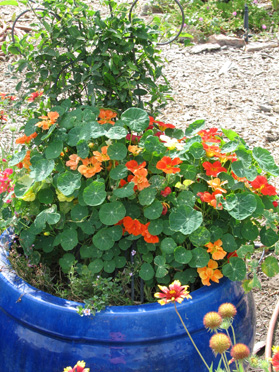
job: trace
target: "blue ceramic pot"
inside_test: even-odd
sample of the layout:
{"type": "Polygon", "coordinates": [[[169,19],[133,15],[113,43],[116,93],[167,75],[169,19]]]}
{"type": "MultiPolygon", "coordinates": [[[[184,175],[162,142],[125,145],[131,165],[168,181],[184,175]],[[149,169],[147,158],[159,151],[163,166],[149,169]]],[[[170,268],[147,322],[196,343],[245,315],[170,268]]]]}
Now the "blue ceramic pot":
{"type": "MultiPolygon", "coordinates": [[[[65,366],[72,366],[79,360],[85,360],[91,372],[156,372],[183,372],[194,371],[205,372],[206,370],[185,332],[175,312],[173,304],[162,306],[156,303],[136,306],[127,306],[111,307],[92,318],[80,317],[75,310],[81,304],[52,296],[29,285],[17,276],[10,267],[6,257],[6,251],[1,249],[0,266],[0,368],[6,372],[62,372],[65,366]]],[[[186,300],[178,306],[179,311],[200,350],[209,365],[212,361],[219,362],[208,347],[211,334],[203,328],[203,317],[209,311],[217,311],[219,305],[225,302],[232,302],[237,309],[234,325],[238,342],[243,342],[252,349],[255,331],[255,309],[252,294],[245,295],[240,283],[224,279],[217,285],[212,285],[192,292],[192,300],[186,300]]],[[[7,245],[4,233],[0,239],[0,246],[7,245]]]]}

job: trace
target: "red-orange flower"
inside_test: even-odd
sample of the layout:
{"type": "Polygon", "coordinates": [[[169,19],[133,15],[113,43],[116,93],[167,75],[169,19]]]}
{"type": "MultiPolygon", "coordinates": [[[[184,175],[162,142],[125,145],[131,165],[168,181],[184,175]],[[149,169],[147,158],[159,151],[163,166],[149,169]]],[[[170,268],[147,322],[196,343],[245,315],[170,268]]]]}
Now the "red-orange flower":
{"type": "MultiPolygon", "coordinates": [[[[221,194],[221,192],[217,191],[216,191],[211,194],[208,192],[200,192],[196,195],[202,200],[200,201],[205,202],[212,206],[216,209],[217,205],[216,195],[221,194]]],[[[219,203],[218,206],[219,209],[221,209],[223,204],[219,203]]]]}
{"type": "Polygon", "coordinates": [[[97,151],[94,151],[93,153],[96,159],[100,162],[102,162],[110,160],[110,158],[108,154],[107,153],[108,146],[103,146],[101,149],[101,153],[97,151]]]}
{"type": "Polygon", "coordinates": [[[44,119],[44,120],[35,124],[35,126],[40,127],[44,130],[48,130],[51,125],[55,124],[56,120],[58,119],[59,115],[57,112],[50,112],[46,115],[48,116],[42,116],[38,118],[44,119]]]}
{"type": "Polygon", "coordinates": [[[212,258],[215,260],[220,260],[224,258],[226,256],[227,252],[224,251],[222,247],[223,242],[219,239],[213,243],[210,242],[204,246],[208,248],[207,251],[207,252],[212,254],[212,258]]]}
{"type": "Polygon", "coordinates": [[[171,124],[167,124],[160,121],[153,121],[153,123],[156,123],[158,128],[160,129],[160,131],[164,132],[167,128],[174,129],[175,127],[175,126],[171,124]]]}
{"type": "Polygon", "coordinates": [[[81,159],[81,160],[83,164],[78,167],[78,171],[87,178],[91,178],[93,176],[97,173],[98,173],[103,169],[100,162],[94,157],[90,157],[92,158],[81,159]]]}
{"type": "Polygon", "coordinates": [[[125,229],[128,233],[133,235],[136,236],[141,235],[143,230],[143,225],[136,219],[132,219],[131,217],[127,216],[123,218],[123,224],[125,229]]]}
{"type": "Polygon", "coordinates": [[[30,159],[30,155],[31,151],[29,150],[28,149],[24,158],[21,162],[16,165],[17,167],[21,169],[23,166],[25,169],[29,169],[31,164],[30,159]]]}
{"type": "Polygon", "coordinates": [[[112,119],[116,117],[117,115],[117,113],[109,109],[100,109],[99,118],[98,123],[102,125],[108,123],[114,125],[115,123],[112,119]]]}
{"type": "Polygon", "coordinates": [[[37,137],[37,133],[35,132],[29,136],[23,135],[25,136],[20,137],[17,139],[16,139],[15,143],[18,144],[27,144],[33,139],[37,137]]]}
{"type": "Polygon", "coordinates": [[[161,170],[167,174],[169,174],[176,173],[180,171],[180,168],[178,168],[174,167],[183,162],[178,158],[179,157],[172,159],[170,157],[164,156],[161,160],[157,162],[156,167],[156,168],[161,170]]]}
{"type": "Polygon", "coordinates": [[[192,298],[187,290],[189,286],[188,285],[182,286],[180,282],[181,281],[175,280],[174,282],[169,285],[169,287],[157,285],[162,292],[158,292],[154,294],[155,299],[156,298],[160,298],[161,299],[157,301],[162,305],[164,305],[171,302],[176,302],[181,303],[186,297],[186,299],[190,299],[192,298]]]}
{"type": "Polygon", "coordinates": [[[268,183],[267,179],[263,176],[257,176],[255,180],[251,182],[250,183],[253,189],[263,194],[264,195],[277,195],[277,193],[275,187],[269,184],[268,183]]]}
{"type": "Polygon", "coordinates": [[[221,172],[227,172],[227,169],[221,166],[223,165],[218,161],[213,162],[215,163],[205,162],[202,164],[204,168],[206,171],[206,175],[210,176],[217,177],[217,175],[221,172]]]}
{"type": "Polygon", "coordinates": [[[76,170],[79,162],[81,159],[77,154],[73,154],[69,156],[70,161],[69,159],[66,163],[66,166],[70,167],[71,170],[76,170]]]}
{"type": "Polygon", "coordinates": [[[147,169],[143,168],[141,169],[137,169],[133,172],[135,177],[131,178],[131,182],[133,182],[137,187],[139,191],[141,191],[145,188],[149,187],[150,185],[146,177],[148,173],[147,169]]]}
{"type": "Polygon", "coordinates": [[[44,91],[38,91],[31,93],[30,97],[28,99],[29,102],[33,102],[36,98],[42,96],[43,92],[44,91]]]}
{"type": "Polygon", "coordinates": [[[4,110],[0,111],[0,121],[7,121],[7,117],[8,116],[4,115],[4,111],[2,111],[4,110]]]}
{"type": "Polygon", "coordinates": [[[198,268],[197,271],[202,281],[202,284],[208,286],[210,286],[211,285],[210,280],[215,281],[213,282],[219,283],[219,279],[220,279],[224,276],[218,268],[217,270],[218,266],[217,262],[211,259],[210,259],[207,266],[206,266],[202,268],[198,268]]]}
{"type": "Polygon", "coordinates": [[[222,133],[218,133],[217,131],[219,130],[216,128],[212,128],[208,130],[202,130],[198,132],[198,136],[199,134],[202,138],[203,142],[220,143],[221,141],[218,137],[222,136],[222,133]]]}
{"type": "Polygon", "coordinates": [[[135,160],[130,160],[132,161],[129,161],[125,164],[128,169],[129,170],[134,173],[134,171],[145,167],[146,166],[146,162],[144,162],[140,164],[135,160]]]}
{"type": "Polygon", "coordinates": [[[152,243],[154,244],[159,242],[159,240],[158,236],[154,235],[151,235],[148,230],[148,227],[150,223],[149,221],[147,224],[143,225],[143,228],[142,235],[144,239],[147,243],[152,243]]]}
{"type": "Polygon", "coordinates": [[[232,252],[228,253],[227,258],[229,264],[229,262],[231,257],[238,257],[237,251],[232,252]]]}
{"type": "Polygon", "coordinates": [[[210,157],[218,157],[220,154],[220,148],[217,146],[210,146],[205,143],[202,143],[202,144],[207,156],[210,157]]]}
{"type": "Polygon", "coordinates": [[[272,365],[274,368],[276,372],[278,372],[279,370],[279,351],[277,351],[274,355],[272,359],[272,365]]]}

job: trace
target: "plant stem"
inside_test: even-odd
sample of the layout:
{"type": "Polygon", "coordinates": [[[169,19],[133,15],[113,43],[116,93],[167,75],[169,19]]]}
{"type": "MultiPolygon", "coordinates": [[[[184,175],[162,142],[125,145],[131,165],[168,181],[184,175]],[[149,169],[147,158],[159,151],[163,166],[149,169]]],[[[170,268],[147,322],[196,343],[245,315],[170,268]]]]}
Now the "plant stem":
{"type": "Polygon", "coordinates": [[[205,365],[208,370],[209,372],[210,370],[210,369],[203,357],[195,343],[190,334],[182,318],[177,309],[176,303],[174,301],[174,304],[175,310],[185,330],[188,336],[192,343],[199,355],[205,365]]]}

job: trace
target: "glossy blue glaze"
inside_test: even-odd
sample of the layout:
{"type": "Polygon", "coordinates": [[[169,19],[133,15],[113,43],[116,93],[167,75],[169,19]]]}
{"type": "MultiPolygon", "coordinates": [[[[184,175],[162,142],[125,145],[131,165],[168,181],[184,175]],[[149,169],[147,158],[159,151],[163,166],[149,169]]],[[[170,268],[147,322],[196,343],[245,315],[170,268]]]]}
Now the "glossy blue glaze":
{"type": "MultiPolygon", "coordinates": [[[[6,256],[6,252],[2,249],[0,260],[1,271],[0,278],[0,368],[6,372],[62,372],[65,366],[73,366],[78,360],[85,360],[91,372],[186,372],[190,371],[205,372],[206,370],[187,336],[176,314],[172,304],[162,306],[156,303],[144,305],[111,307],[92,318],[80,317],[75,310],[81,304],[55,297],[34,288],[16,276],[9,266],[6,256]]],[[[253,345],[255,329],[255,309],[252,295],[245,295],[240,284],[223,279],[220,284],[202,288],[192,293],[192,300],[186,300],[177,307],[193,338],[209,364],[214,360],[218,361],[208,346],[211,334],[204,329],[202,321],[205,314],[209,311],[216,311],[221,303],[230,302],[236,306],[237,314],[234,323],[238,342],[243,342],[251,348],[253,345]]],[[[3,234],[0,238],[0,246],[8,245],[3,234]]]]}

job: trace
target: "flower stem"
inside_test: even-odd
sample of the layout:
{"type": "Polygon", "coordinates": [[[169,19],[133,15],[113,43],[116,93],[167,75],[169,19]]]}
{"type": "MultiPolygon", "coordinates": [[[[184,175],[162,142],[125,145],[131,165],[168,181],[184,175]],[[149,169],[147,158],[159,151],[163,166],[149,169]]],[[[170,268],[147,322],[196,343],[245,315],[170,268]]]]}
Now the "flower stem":
{"type": "Polygon", "coordinates": [[[177,309],[176,303],[174,301],[174,304],[175,310],[185,330],[188,336],[192,343],[199,355],[205,365],[208,370],[209,372],[210,370],[210,369],[203,357],[195,343],[190,334],[182,318],[177,309]]]}

